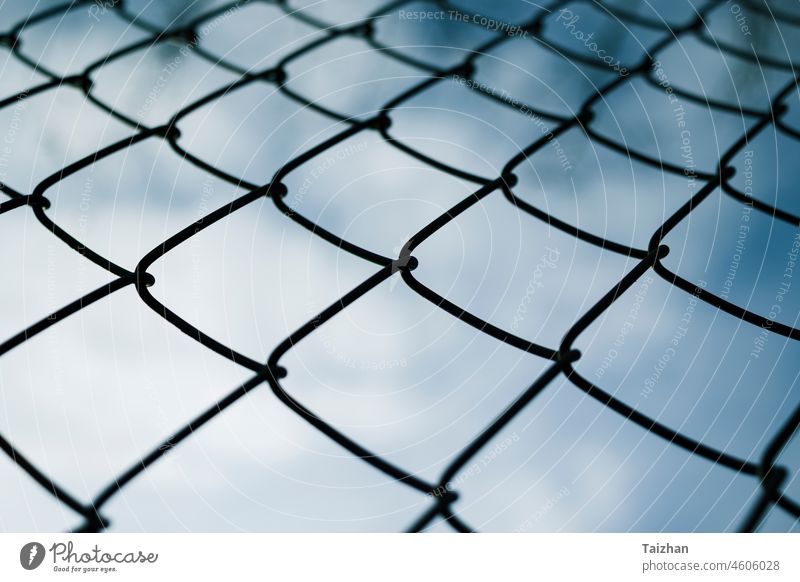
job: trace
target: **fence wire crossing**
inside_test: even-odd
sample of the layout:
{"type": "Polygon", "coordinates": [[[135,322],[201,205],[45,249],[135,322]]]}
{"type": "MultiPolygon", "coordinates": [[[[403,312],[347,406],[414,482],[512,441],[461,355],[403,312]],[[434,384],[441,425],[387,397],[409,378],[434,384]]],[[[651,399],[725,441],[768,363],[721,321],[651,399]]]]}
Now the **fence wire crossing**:
{"type": "MultiPolygon", "coordinates": [[[[797,140],[800,135],[782,121],[787,99],[797,88],[797,65],[762,56],[748,49],[723,43],[707,34],[704,18],[719,2],[706,2],[688,25],[674,26],[626,11],[599,0],[587,0],[625,24],[637,24],[662,34],[644,53],[639,64],[595,90],[572,116],[558,116],[529,105],[527,109],[554,123],[553,129],[508,160],[499,176],[487,180],[431,158],[396,139],[390,133],[393,111],[414,97],[455,76],[473,79],[475,58],[513,38],[507,30],[519,30],[548,50],[556,51],[541,35],[547,15],[570,2],[557,0],[523,23],[510,23],[474,49],[456,66],[439,69],[381,43],[375,32],[375,20],[411,5],[412,0],[396,0],[385,4],[362,21],[337,27],[293,8],[287,0],[263,0],[324,34],[282,58],[276,66],[262,71],[250,71],[216,56],[195,41],[203,24],[248,1],[219,5],[183,26],[162,30],[142,20],[121,1],[102,4],[148,35],[146,39],[98,57],[80,74],[63,77],[27,56],[22,34],[27,26],[62,17],[70,11],[98,5],[93,0],[77,0],[35,12],[0,35],[0,41],[17,60],[47,78],[44,82],[0,101],[0,108],[11,107],[20,99],[66,86],[81,92],[91,104],[131,128],[130,136],[63,168],[39,183],[29,195],[0,183],[5,199],[0,205],[0,213],[31,211],[40,224],[73,250],[115,276],[114,280],[60,309],[0,344],[1,356],[64,319],[130,285],[154,312],[201,344],[252,372],[253,376],[118,475],[91,500],[78,499],[29,460],[11,441],[0,434],[0,448],[18,467],[84,520],[77,531],[102,531],[111,524],[102,512],[108,501],[160,459],[253,390],[267,386],[288,409],[355,456],[400,483],[431,498],[431,505],[408,529],[421,532],[440,519],[459,532],[475,531],[458,514],[458,493],[449,486],[470,460],[561,374],[577,388],[641,428],[705,460],[759,481],[760,493],[739,529],[753,532],[774,507],[800,519],[800,501],[790,498],[783,489],[791,470],[776,463],[800,424],[800,407],[781,425],[758,462],[740,458],[694,439],[642,413],[579,374],[573,366],[582,355],[572,347],[577,337],[643,276],[651,271],[673,286],[753,326],[760,326],[793,340],[800,339],[800,329],[769,320],[697,286],[668,269],[662,261],[670,250],[661,241],[713,193],[751,203],[755,209],[794,226],[800,225],[800,217],[743,194],[728,182],[735,171],[730,161],[759,133],[769,126],[797,140]],[[413,291],[456,318],[499,341],[550,361],[549,367],[517,396],[498,418],[478,432],[445,469],[438,482],[428,482],[370,451],[316,414],[284,389],[281,381],[290,371],[281,366],[281,358],[299,342],[392,276],[401,278],[413,291]],[[713,109],[737,113],[747,120],[746,129],[719,159],[715,173],[697,175],[704,185],[654,232],[646,248],[636,248],[608,240],[560,220],[515,196],[516,169],[561,133],[577,127],[599,147],[610,148],[665,172],[684,176],[684,169],[600,135],[592,128],[593,106],[622,85],[636,79],[658,86],[651,70],[660,52],[690,35],[716,50],[795,75],[773,98],[769,111],[749,110],[683,91],[680,96],[713,109]],[[283,340],[264,362],[257,361],[212,338],[159,302],[148,290],[157,281],[147,270],[159,258],[210,226],[266,196],[283,215],[322,239],[378,267],[375,273],[283,340]],[[632,269],[564,333],[561,345],[549,347],[533,343],[499,328],[443,298],[413,276],[418,263],[412,252],[426,239],[488,196],[502,196],[516,208],[591,245],[638,260],[632,269]],[[246,190],[244,195],[188,225],[143,256],[131,272],[78,241],[48,215],[48,189],[84,168],[149,138],[164,139],[175,152],[202,170],[246,190]],[[413,235],[395,258],[382,256],[326,230],[287,205],[284,178],[323,152],[361,132],[376,132],[392,147],[399,148],[437,170],[474,183],[475,191],[413,235]],[[179,125],[184,116],[247,85],[267,83],[303,108],[310,108],[342,124],[346,128],[284,164],[267,184],[250,183],[202,160],[181,147],[179,125]],[[193,52],[213,64],[237,75],[238,79],[182,108],[163,126],[149,127],[115,109],[94,93],[93,73],[109,63],[146,48],[175,40],[194,43],[193,52]],[[428,77],[392,98],[370,119],[356,119],[327,108],[288,86],[288,64],[309,52],[321,49],[341,37],[359,38],[383,54],[424,72],[428,77]]],[[[742,3],[779,21],[795,23],[798,18],[752,0],[742,3]]],[[[588,66],[609,70],[604,62],[560,49],[562,55],[588,66]]],[[[438,8],[467,16],[471,14],[445,0],[436,1],[438,8]]],[[[508,105],[472,83],[465,86],[487,98],[508,105]]]]}

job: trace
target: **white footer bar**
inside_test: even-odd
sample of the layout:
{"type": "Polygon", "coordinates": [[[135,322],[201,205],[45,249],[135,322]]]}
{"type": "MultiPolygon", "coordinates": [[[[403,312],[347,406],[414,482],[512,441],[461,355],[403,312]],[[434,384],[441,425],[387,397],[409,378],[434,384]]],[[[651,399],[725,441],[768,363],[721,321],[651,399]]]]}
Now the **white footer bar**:
{"type": "Polygon", "coordinates": [[[451,534],[414,535],[404,534],[99,534],[0,534],[0,580],[107,580],[112,581],[209,580],[322,580],[334,582],[434,580],[480,581],[509,580],[673,580],[704,581],[750,580],[767,581],[800,580],[800,537],[793,534],[451,534]]]}

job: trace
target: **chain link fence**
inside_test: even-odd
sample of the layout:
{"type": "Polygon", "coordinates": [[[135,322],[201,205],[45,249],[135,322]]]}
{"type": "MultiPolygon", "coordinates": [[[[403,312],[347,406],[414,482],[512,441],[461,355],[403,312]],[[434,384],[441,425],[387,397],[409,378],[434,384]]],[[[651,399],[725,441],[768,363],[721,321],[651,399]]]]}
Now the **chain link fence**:
{"type": "MultiPolygon", "coordinates": [[[[513,23],[489,18],[442,0],[435,2],[430,19],[465,23],[492,32],[482,44],[466,52],[461,62],[439,68],[382,43],[374,24],[389,14],[409,16],[410,0],[395,0],[378,7],[365,19],[344,25],[331,25],[283,0],[266,0],[292,18],[323,33],[312,40],[299,44],[267,70],[252,70],[216,56],[199,42],[223,16],[249,3],[245,1],[218,5],[184,25],[163,30],[138,17],[125,1],[74,1],[34,12],[9,27],[5,19],[0,41],[20,63],[36,71],[44,80],[0,102],[0,108],[12,108],[23,99],[66,86],[81,92],[90,104],[128,127],[131,135],[60,169],[25,194],[3,182],[0,212],[32,212],[39,224],[71,249],[111,274],[115,279],[56,311],[0,344],[1,356],[83,309],[129,287],[159,316],[210,350],[251,371],[252,377],[184,426],[178,427],[158,446],[111,480],[93,499],[78,499],[38,467],[8,439],[0,434],[0,448],[24,472],[84,520],[81,531],[101,531],[110,525],[103,510],[111,499],[165,455],[256,389],[269,389],[290,411],[365,463],[430,500],[430,508],[409,526],[409,531],[423,531],[440,518],[456,531],[470,532],[475,529],[459,515],[458,476],[497,435],[559,377],[640,428],[707,461],[753,479],[762,489],[740,529],[754,531],[773,507],[800,519],[800,503],[783,491],[791,469],[777,462],[800,424],[800,407],[776,430],[761,459],[740,458],[695,439],[643,413],[614,395],[613,387],[597,385],[574,368],[582,354],[574,347],[577,337],[602,316],[622,294],[653,275],[684,293],[750,325],[793,340],[800,339],[800,330],[735,304],[670,270],[663,261],[669,251],[663,240],[707,199],[724,195],[752,205],[754,210],[794,226],[800,225],[800,217],[747,195],[732,185],[733,161],[759,133],[770,127],[798,140],[800,133],[784,121],[787,100],[797,91],[796,64],[758,53],[751,47],[723,43],[707,34],[704,17],[721,3],[703,3],[691,20],[679,26],[598,0],[590,2],[621,23],[644,27],[657,37],[634,66],[625,67],[586,42],[593,55],[574,53],[545,41],[541,32],[559,9],[561,25],[577,30],[566,12],[571,3],[560,0],[530,11],[535,16],[513,23]],[[480,428],[435,482],[426,480],[366,448],[287,391],[281,381],[292,371],[281,365],[283,357],[299,343],[388,279],[398,279],[431,304],[498,341],[550,362],[549,367],[517,396],[491,424],[480,428]],[[149,290],[158,281],[149,271],[154,262],[212,225],[267,197],[282,215],[334,246],[376,266],[376,272],[284,339],[264,361],[258,361],[211,337],[161,303],[149,290]],[[540,345],[503,329],[444,298],[415,277],[417,247],[457,217],[489,197],[503,197],[518,213],[525,213],[585,243],[634,260],[636,265],[564,332],[560,345],[540,345]],[[124,268],[74,237],[49,214],[48,190],[79,171],[148,139],[159,139],[205,173],[247,190],[244,195],[191,223],[141,257],[134,271],[124,268]],[[288,202],[287,177],[346,140],[362,133],[379,135],[389,144],[438,171],[475,184],[472,193],[406,240],[395,256],[384,256],[321,227],[288,202]],[[652,234],[648,246],[639,248],[615,242],[560,219],[516,195],[517,170],[541,149],[558,146],[558,139],[570,130],[581,130],[596,147],[612,149],[662,172],[698,181],[698,190],[652,234]],[[251,183],[203,160],[181,142],[181,121],[193,112],[247,86],[266,84],[297,104],[341,124],[344,129],[293,157],[265,184],[251,183]],[[485,178],[431,157],[391,134],[394,111],[415,97],[453,80],[488,100],[540,121],[541,135],[507,161],[497,176],[485,178]],[[741,136],[727,145],[713,173],[690,170],[611,139],[594,129],[595,107],[621,86],[638,80],[707,108],[734,113],[742,119],[741,136]],[[175,112],[167,123],[152,128],[98,98],[94,76],[101,68],[151,46],[177,41],[210,63],[239,78],[175,112]],[[291,88],[289,69],[292,62],[341,38],[355,38],[389,57],[429,75],[389,100],[369,118],[354,118],[325,107],[313,96],[291,88]],[[574,115],[559,116],[497,93],[474,78],[477,57],[521,37],[584,67],[615,73],[578,107],[574,115]],[[691,36],[717,51],[793,75],[792,80],[773,95],[771,107],[763,111],[713,99],[670,86],[659,74],[658,58],[665,50],[691,36]],[[91,18],[112,11],[148,37],[98,57],[78,75],[61,76],[25,53],[25,28],[78,10],[88,11],[91,18]]],[[[741,0],[743,7],[795,24],[800,18],[760,3],[741,0]]]]}

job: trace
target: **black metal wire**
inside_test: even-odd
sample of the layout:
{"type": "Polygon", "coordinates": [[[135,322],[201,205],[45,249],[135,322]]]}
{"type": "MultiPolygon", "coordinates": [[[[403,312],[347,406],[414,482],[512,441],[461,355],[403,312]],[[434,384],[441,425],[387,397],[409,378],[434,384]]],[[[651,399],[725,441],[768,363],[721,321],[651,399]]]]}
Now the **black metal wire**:
{"type": "MultiPolygon", "coordinates": [[[[641,413],[580,375],[572,365],[582,356],[572,345],[582,332],[645,274],[651,271],[670,284],[735,317],[797,341],[800,330],[770,320],[702,289],[669,270],[661,261],[670,251],[663,243],[665,236],[716,191],[753,205],[754,209],[796,226],[800,218],[739,192],[729,181],[735,170],[730,161],[757,133],[770,126],[797,140],[800,134],[782,121],[786,99],[797,86],[798,66],[718,41],[706,31],[704,16],[719,3],[707,2],[686,26],[675,26],[595,0],[586,0],[621,22],[639,25],[664,34],[629,71],[596,90],[572,116],[558,116],[527,105],[527,110],[556,124],[548,135],[539,138],[508,161],[498,177],[481,177],[431,158],[391,135],[392,110],[454,75],[472,80],[475,58],[513,38],[501,31],[466,53],[464,60],[453,68],[439,69],[382,44],[375,34],[374,21],[412,2],[408,0],[392,0],[358,23],[337,27],[295,9],[285,0],[257,0],[279,7],[285,14],[325,33],[263,71],[246,70],[197,45],[197,30],[204,23],[249,0],[221,5],[179,27],[163,30],[138,18],[120,0],[105,5],[149,37],[101,57],[76,75],[61,77],[27,56],[22,38],[25,27],[94,3],[90,0],[75,0],[33,14],[0,34],[0,40],[18,60],[49,79],[0,102],[0,109],[12,106],[20,99],[66,86],[79,91],[94,105],[132,129],[132,134],[56,172],[37,185],[31,194],[23,194],[0,182],[0,191],[8,198],[0,204],[0,214],[29,207],[40,224],[69,247],[114,275],[115,279],[58,310],[0,344],[0,356],[75,313],[131,285],[154,312],[199,343],[254,373],[253,377],[163,440],[161,444],[111,480],[91,501],[80,501],[32,463],[1,434],[0,449],[36,482],[84,519],[79,531],[101,531],[110,525],[101,512],[109,500],[167,453],[252,391],[266,384],[287,408],[358,458],[401,483],[431,497],[431,506],[408,530],[421,531],[439,517],[457,531],[473,531],[457,514],[458,493],[450,486],[462,468],[555,379],[562,375],[579,389],[639,427],[710,462],[759,480],[762,492],[740,529],[753,532],[773,506],[800,519],[800,503],[788,497],[782,488],[790,471],[775,463],[800,425],[800,406],[773,437],[759,462],[741,459],[696,440],[641,413]],[[437,482],[427,482],[376,454],[332,426],[284,389],[281,381],[289,372],[279,364],[287,352],[349,306],[391,277],[401,277],[411,290],[449,314],[501,342],[552,363],[491,423],[455,456],[437,482]],[[646,249],[637,249],[596,235],[564,222],[514,195],[515,170],[562,132],[578,127],[591,141],[668,173],[684,176],[684,169],[628,147],[593,130],[594,105],[634,77],[658,87],[651,69],[660,52],[689,34],[717,51],[796,75],[774,98],[768,111],[749,109],[675,88],[676,95],[711,109],[736,113],[753,122],[722,156],[714,173],[695,172],[703,187],[655,231],[646,249]],[[157,280],[147,271],[154,262],[210,226],[266,196],[283,215],[334,246],[379,266],[379,270],[282,341],[262,364],[207,335],[161,303],[148,290],[157,280]],[[434,292],[412,275],[419,262],[412,254],[416,247],[467,209],[491,195],[501,196],[517,209],[588,244],[635,259],[639,262],[565,333],[559,347],[541,346],[497,327],[434,292]],[[185,161],[245,191],[237,199],[190,224],[143,256],[132,272],[87,247],[48,217],[48,190],[65,178],[113,154],[148,139],[164,139],[185,161]],[[354,135],[372,131],[388,144],[441,171],[480,185],[478,189],[410,237],[397,258],[386,257],[331,233],[286,205],[284,179],[307,162],[354,135]],[[180,144],[180,120],[199,108],[255,83],[267,84],[301,106],[308,107],[342,124],[342,131],[282,165],[268,184],[255,184],[228,173],[197,157],[180,144]],[[103,102],[93,91],[93,73],[105,65],[141,49],[176,40],[193,43],[193,53],[239,78],[180,109],[164,126],[148,127],[103,102]],[[368,119],[359,119],[324,107],[291,87],[287,67],[292,61],[339,38],[360,38],[376,51],[421,71],[427,78],[388,101],[368,119]]],[[[547,43],[542,34],[547,13],[569,3],[565,0],[556,0],[527,21],[512,26],[525,31],[529,40],[565,58],[608,71],[604,63],[547,43]]],[[[749,8],[782,22],[798,24],[799,17],[775,11],[753,0],[742,0],[749,8]]],[[[501,105],[510,104],[475,84],[465,85],[483,97],[501,105]]],[[[444,0],[435,1],[441,9],[470,14],[444,0]]]]}

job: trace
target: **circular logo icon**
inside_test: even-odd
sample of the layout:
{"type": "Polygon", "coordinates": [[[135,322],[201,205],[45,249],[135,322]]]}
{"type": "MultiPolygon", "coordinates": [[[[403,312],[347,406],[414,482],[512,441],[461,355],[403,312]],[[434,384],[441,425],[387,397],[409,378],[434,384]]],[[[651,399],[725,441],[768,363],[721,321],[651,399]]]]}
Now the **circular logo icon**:
{"type": "Polygon", "coordinates": [[[41,565],[45,557],[46,552],[44,546],[37,542],[30,542],[23,546],[20,552],[20,562],[23,568],[27,570],[33,570],[41,565]]]}

